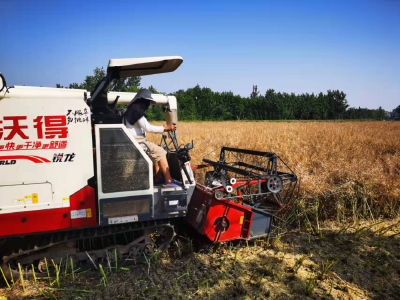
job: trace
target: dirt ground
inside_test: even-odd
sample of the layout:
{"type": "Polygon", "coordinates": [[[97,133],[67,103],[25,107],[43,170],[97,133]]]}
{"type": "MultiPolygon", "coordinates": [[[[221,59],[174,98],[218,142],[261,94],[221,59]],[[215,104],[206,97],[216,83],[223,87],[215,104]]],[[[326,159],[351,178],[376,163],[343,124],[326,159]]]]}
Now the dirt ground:
{"type": "Polygon", "coordinates": [[[11,290],[6,287],[0,288],[0,296],[9,299],[152,299],[400,299],[400,218],[389,220],[351,224],[340,224],[330,221],[311,228],[301,230],[297,229],[278,238],[213,245],[204,245],[203,241],[194,240],[178,235],[165,255],[137,265],[115,271],[105,270],[106,281],[101,272],[96,270],[75,274],[75,284],[70,273],[60,273],[60,289],[57,288],[56,278],[52,277],[50,286],[48,279],[42,279],[36,283],[24,280],[26,292],[23,291],[21,280],[17,280],[11,290]]]}

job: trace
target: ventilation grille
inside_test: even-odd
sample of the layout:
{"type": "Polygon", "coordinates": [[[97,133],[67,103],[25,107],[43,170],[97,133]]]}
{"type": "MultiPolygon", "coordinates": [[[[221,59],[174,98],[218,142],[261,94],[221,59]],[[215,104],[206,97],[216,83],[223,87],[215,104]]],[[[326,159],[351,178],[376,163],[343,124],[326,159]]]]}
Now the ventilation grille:
{"type": "Polygon", "coordinates": [[[106,218],[121,217],[125,216],[145,214],[149,213],[150,209],[150,199],[136,199],[138,200],[123,201],[104,203],[102,204],[103,217],[106,218]]]}
{"type": "Polygon", "coordinates": [[[100,143],[101,167],[102,193],[111,193],[129,191],[144,190],[149,189],[149,164],[145,159],[126,134],[121,128],[100,128],[100,143]]]}

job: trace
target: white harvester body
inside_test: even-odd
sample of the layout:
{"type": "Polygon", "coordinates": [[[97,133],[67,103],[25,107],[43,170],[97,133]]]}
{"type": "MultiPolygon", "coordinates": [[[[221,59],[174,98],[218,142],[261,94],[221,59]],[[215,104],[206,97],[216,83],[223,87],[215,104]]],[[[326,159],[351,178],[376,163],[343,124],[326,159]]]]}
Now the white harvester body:
{"type": "MultiPolygon", "coordinates": [[[[6,214],[15,212],[39,210],[69,207],[69,196],[87,185],[87,180],[93,176],[93,159],[90,109],[82,99],[73,98],[53,97],[49,99],[39,97],[29,99],[8,97],[0,100],[0,214],[6,214]]],[[[9,95],[13,95],[11,87],[9,95]]]]}
{"type": "MultiPolygon", "coordinates": [[[[91,111],[86,101],[92,96],[89,91],[82,89],[75,89],[21,86],[14,86],[9,88],[5,87],[0,93],[0,214],[70,207],[69,197],[84,187],[88,185],[88,180],[94,176],[93,148],[97,145],[93,145],[91,117],[91,111]]],[[[120,78],[147,75],[174,71],[182,63],[182,57],[168,57],[110,60],[107,72],[117,72],[120,78]]],[[[162,105],[176,117],[177,102],[175,97],[159,94],[152,94],[157,105],[162,105]]],[[[118,96],[118,104],[127,104],[135,97],[136,93],[122,92],[107,92],[107,100],[111,105],[118,96]]],[[[150,186],[142,193],[153,194],[152,169],[150,167],[149,176],[150,186]]],[[[132,142],[145,157],[148,164],[153,166],[150,160],[136,141],[132,137],[132,142]]],[[[97,153],[99,173],[101,175],[100,152],[97,153]]],[[[129,196],[132,192],[121,192],[116,196],[129,196]]],[[[104,193],[100,189],[99,196],[104,197],[104,193]]],[[[124,131],[128,132],[125,126],[120,124],[124,131]]],[[[95,125],[104,128],[110,125],[95,125]]],[[[71,219],[75,213],[71,211],[71,219]]],[[[141,193],[136,190],[135,195],[141,193]]],[[[0,88],[5,83],[1,82],[0,88]]],[[[94,131],[98,134],[99,130],[94,131]]]]}

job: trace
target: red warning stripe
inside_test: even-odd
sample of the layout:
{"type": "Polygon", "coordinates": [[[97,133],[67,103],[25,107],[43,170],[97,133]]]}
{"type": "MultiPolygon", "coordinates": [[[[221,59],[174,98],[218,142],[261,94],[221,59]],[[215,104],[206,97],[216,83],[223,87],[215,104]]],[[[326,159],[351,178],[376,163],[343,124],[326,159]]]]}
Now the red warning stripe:
{"type": "Polygon", "coordinates": [[[9,160],[26,159],[31,161],[35,163],[38,163],[51,162],[47,159],[42,157],[34,156],[16,155],[12,156],[0,156],[0,160],[9,160]]]}
{"type": "Polygon", "coordinates": [[[34,157],[43,161],[43,162],[50,163],[51,161],[45,158],[33,155],[30,156],[33,157],[34,157]]]}

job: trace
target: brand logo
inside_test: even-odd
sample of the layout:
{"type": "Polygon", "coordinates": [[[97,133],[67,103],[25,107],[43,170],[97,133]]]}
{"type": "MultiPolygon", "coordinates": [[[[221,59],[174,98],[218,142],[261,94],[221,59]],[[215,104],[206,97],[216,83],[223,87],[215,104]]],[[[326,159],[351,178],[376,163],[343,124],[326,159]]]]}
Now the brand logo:
{"type": "Polygon", "coordinates": [[[0,165],[12,165],[16,164],[16,160],[0,160],[0,165]]]}
{"type": "Polygon", "coordinates": [[[73,162],[73,158],[74,159],[76,154],[74,153],[67,154],[61,153],[55,153],[53,156],[52,162],[73,162]]]}
{"type": "Polygon", "coordinates": [[[29,155],[9,155],[5,156],[0,156],[0,165],[11,164],[15,164],[16,162],[16,160],[28,160],[35,163],[50,163],[50,160],[47,159],[39,156],[29,155]]]}

